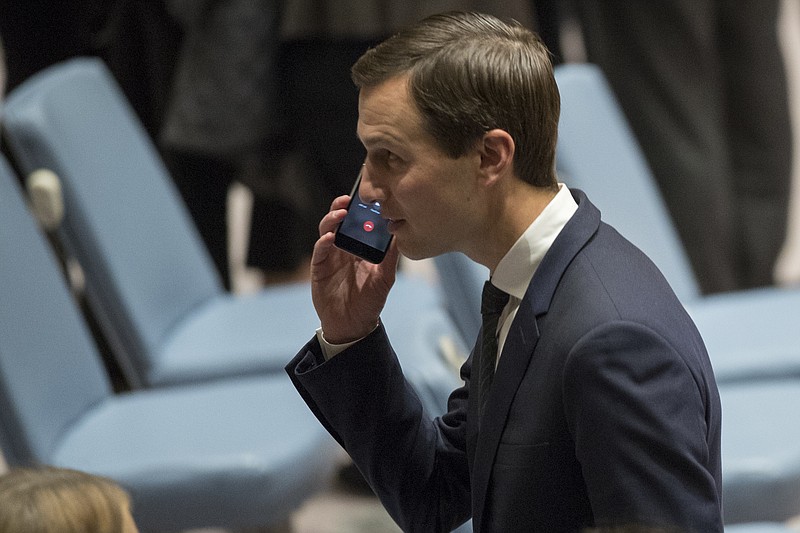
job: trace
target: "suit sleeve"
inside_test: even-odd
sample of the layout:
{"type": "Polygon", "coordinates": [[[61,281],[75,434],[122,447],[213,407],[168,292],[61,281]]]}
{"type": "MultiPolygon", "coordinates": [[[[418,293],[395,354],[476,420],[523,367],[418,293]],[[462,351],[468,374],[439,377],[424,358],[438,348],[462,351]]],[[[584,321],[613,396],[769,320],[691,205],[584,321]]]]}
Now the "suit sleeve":
{"type": "Polygon", "coordinates": [[[392,517],[404,531],[450,531],[470,516],[469,476],[465,451],[466,386],[453,392],[448,402],[448,414],[434,420],[427,417],[418,397],[404,377],[399,363],[388,341],[384,330],[381,326],[366,338],[328,361],[324,360],[317,338],[312,339],[286,367],[291,380],[314,414],[351,457],[392,517]]]}
{"type": "Polygon", "coordinates": [[[581,465],[597,526],[611,526],[625,524],[679,528],[679,530],[721,531],[719,494],[709,464],[708,392],[702,380],[692,371],[683,356],[652,330],[637,324],[620,322],[605,325],[587,334],[572,350],[565,366],[564,379],[565,414],[575,443],[577,457],[581,465]]]}

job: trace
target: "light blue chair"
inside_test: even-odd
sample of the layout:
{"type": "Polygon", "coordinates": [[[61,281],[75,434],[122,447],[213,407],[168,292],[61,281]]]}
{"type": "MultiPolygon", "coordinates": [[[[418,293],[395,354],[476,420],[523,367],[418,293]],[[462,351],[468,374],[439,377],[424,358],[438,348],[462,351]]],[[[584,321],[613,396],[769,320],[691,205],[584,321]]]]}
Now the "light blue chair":
{"type": "Polygon", "coordinates": [[[51,251],[28,210],[17,182],[5,160],[0,157],[0,449],[10,465],[51,464],[107,476],[121,483],[132,495],[134,517],[142,531],[174,531],[202,527],[235,528],[283,524],[306,499],[328,485],[339,448],[310,413],[285,376],[270,375],[114,395],[93,341],[51,251]]]}
{"type": "Polygon", "coordinates": [[[798,530],[779,522],[756,522],[752,523],[731,524],[725,527],[725,533],[797,533],[798,530]]]}
{"type": "Polygon", "coordinates": [[[766,381],[744,381],[722,384],[720,388],[723,415],[722,438],[723,482],[723,502],[726,522],[781,521],[800,515],[800,415],[797,410],[800,405],[800,379],[785,379],[766,381]]]}
{"type": "Polygon", "coordinates": [[[15,160],[25,173],[44,168],[55,171],[63,189],[64,218],[57,235],[67,253],[77,259],[85,272],[87,298],[126,375],[133,386],[156,386],[264,371],[278,371],[310,335],[317,323],[306,284],[277,288],[253,297],[237,297],[226,292],[164,165],[137,118],[102,62],[97,59],[78,59],[34,76],[8,95],[2,119],[15,160]]]}
{"type": "MultiPolygon", "coordinates": [[[[684,250],[638,146],[600,70],[592,64],[562,65],[555,70],[562,101],[557,152],[559,175],[569,186],[584,190],[601,212],[604,219],[642,249],[660,268],[696,322],[709,351],[723,400],[723,473],[726,521],[783,520],[800,513],[800,417],[795,406],[800,405],[800,380],[777,381],[787,377],[800,377],[800,291],[762,289],[710,296],[701,295],[684,250]]],[[[480,295],[483,282],[489,277],[487,269],[473,263],[461,254],[449,254],[436,258],[444,301],[467,343],[475,340],[480,324],[480,295]]]]}
{"type": "MultiPolygon", "coordinates": [[[[68,252],[85,270],[87,299],[133,386],[157,386],[266,372],[278,372],[312,335],[319,323],[311,302],[309,284],[270,287],[250,296],[235,296],[224,291],[211,262],[161,160],[110,73],[100,60],[80,57],[49,68],[17,87],[7,98],[3,117],[9,144],[20,168],[27,174],[44,167],[56,173],[63,189],[64,219],[56,234],[68,252]]],[[[463,358],[464,346],[430,282],[400,274],[382,317],[407,374],[426,407],[435,415],[444,411],[448,393],[461,384],[458,375],[445,356],[454,352],[463,358]]]]}

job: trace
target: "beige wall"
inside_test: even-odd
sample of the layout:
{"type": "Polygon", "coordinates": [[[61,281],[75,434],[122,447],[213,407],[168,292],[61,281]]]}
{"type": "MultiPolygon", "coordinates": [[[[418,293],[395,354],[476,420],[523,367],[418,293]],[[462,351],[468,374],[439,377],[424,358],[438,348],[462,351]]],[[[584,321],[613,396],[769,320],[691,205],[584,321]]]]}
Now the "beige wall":
{"type": "Polygon", "coordinates": [[[775,277],[779,285],[800,285],[800,3],[796,0],[783,0],[782,11],[778,29],[780,41],[783,49],[787,75],[790,111],[794,136],[793,141],[793,173],[787,236],[785,244],[776,266],[775,277]]]}

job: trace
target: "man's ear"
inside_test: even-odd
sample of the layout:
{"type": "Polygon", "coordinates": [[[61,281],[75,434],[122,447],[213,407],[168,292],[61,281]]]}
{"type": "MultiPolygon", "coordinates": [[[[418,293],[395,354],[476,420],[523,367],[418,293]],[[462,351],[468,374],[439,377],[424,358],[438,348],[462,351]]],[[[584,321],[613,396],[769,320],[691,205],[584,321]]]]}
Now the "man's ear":
{"type": "Polygon", "coordinates": [[[491,183],[497,181],[500,177],[513,171],[513,161],[515,150],[515,144],[513,138],[505,130],[499,129],[494,129],[485,133],[479,142],[478,150],[481,156],[481,169],[486,179],[491,183]]]}

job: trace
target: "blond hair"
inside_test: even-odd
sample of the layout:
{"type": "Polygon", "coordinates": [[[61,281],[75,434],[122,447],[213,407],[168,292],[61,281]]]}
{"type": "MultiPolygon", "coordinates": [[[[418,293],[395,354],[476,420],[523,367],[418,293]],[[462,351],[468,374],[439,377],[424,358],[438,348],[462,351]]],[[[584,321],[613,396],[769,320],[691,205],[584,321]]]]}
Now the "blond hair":
{"type": "Polygon", "coordinates": [[[17,468],[0,477],[0,533],[119,533],[125,530],[125,525],[129,518],[130,500],[128,494],[118,485],[109,479],[74,470],[49,467],[36,468],[17,468]]]}

